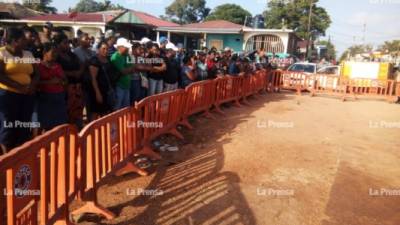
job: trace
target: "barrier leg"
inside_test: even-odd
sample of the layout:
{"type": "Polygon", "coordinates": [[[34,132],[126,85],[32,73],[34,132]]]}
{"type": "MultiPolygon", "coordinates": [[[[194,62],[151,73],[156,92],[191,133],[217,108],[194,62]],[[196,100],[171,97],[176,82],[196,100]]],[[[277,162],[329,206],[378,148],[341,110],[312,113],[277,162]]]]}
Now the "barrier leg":
{"type": "Polygon", "coordinates": [[[206,111],[201,115],[209,119],[216,119],[209,111],[208,109],[207,111],[206,111]]]}
{"type": "Polygon", "coordinates": [[[250,102],[248,101],[246,95],[244,98],[243,96],[242,103],[247,106],[251,106],[250,102]]]}
{"type": "Polygon", "coordinates": [[[189,122],[187,118],[183,118],[179,123],[181,125],[187,128],[188,129],[193,130],[193,127],[189,122]]]}
{"type": "Polygon", "coordinates": [[[140,155],[144,155],[150,157],[152,159],[156,160],[160,160],[161,158],[161,156],[157,153],[153,151],[150,145],[151,144],[145,144],[145,146],[137,152],[134,154],[140,155]]]}
{"type": "Polygon", "coordinates": [[[168,133],[182,140],[184,140],[184,138],[182,134],[175,128],[174,128],[170,130],[169,129],[168,133]]]}
{"type": "Polygon", "coordinates": [[[358,91],[354,91],[353,87],[351,87],[350,92],[350,93],[353,97],[355,101],[358,100],[357,95],[356,96],[357,92],[358,91]]]}
{"type": "Polygon", "coordinates": [[[266,92],[268,93],[272,92],[273,88],[271,83],[267,83],[266,88],[266,92]]]}
{"type": "Polygon", "coordinates": [[[226,115],[225,114],[221,109],[219,104],[215,104],[214,107],[215,105],[215,111],[218,113],[222,115],[226,115]]]}
{"type": "Polygon", "coordinates": [[[255,92],[252,96],[257,100],[261,99],[260,98],[260,93],[259,92],[255,92]]]}
{"type": "Polygon", "coordinates": [[[296,87],[296,91],[297,95],[301,96],[301,86],[300,85],[296,87]]]}
{"type": "Polygon", "coordinates": [[[104,216],[106,219],[110,220],[115,218],[115,216],[112,212],[105,208],[100,206],[96,203],[93,201],[89,201],[84,203],[86,204],[80,208],[76,210],[71,213],[73,215],[78,215],[86,213],[90,213],[104,216]]]}
{"type": "Polygon", "coordinates": [[[315,97],[315,89],[311,89],[310,92],[310,97],[315,97]]]}
{"type": "Polygon", "coordinates": [[[341,97],[342,102],[345,102],[346,100],[346,93],[343,93],[342,98],[341,97]]]}
{"type": "Polygon", "coordinates": [[[239,108],[242,107],[242,106],[239,101],[239,99],[235,99],[234,104],[235,106],[239,108]]]}
{"type": "Polygon", "coordinates": [[[148,172],[140,168],[133,163],[131,162],[127,162],[122,168],[118,169],[115,173],[116,176],[121,176],[128,173],[136,173],[140,175],[141,176],[147,176],[148,174],[148,172]]]}
{"type": "Polygon", "coordinates": [[[57,221],[53,224],[56,225],[74,225],[74,223],[71,223],[68,219],[65,221],[57,221]]]}

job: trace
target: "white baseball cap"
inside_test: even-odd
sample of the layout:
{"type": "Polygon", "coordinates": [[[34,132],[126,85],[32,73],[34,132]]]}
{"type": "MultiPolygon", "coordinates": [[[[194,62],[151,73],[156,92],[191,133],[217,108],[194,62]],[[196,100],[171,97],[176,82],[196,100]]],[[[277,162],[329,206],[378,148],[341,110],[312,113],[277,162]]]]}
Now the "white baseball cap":
{"type": "Polygon", "coordinates": [[[167,43],[165,48],[168,49],[170,49],[174,51],[178,51],[178,49],[172,42],[168,42],[170,43],[167,43]]]}
{"type": "Polygon", "coordinates": [[[145,37],[143,37],[140,42],[140,44],[145,44],[149,42],[151,42],[151,40],[149,38],[145,37]]]}
{"type": "Polygon", "coordinates": [[[125,47],[129,49],[133,46],[132,45],[126,38],[118,38],[118,39],[115,45],[113,46],[116,48],[120,46],[121,46],[125,47]]]}

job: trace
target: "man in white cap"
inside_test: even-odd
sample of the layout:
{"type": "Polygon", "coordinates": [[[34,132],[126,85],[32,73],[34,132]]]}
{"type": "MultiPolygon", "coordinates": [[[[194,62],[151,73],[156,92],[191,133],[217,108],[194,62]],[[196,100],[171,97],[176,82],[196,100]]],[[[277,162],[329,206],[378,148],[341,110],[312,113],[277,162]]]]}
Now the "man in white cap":
{"type": "Polygon", "coordinates": [[[163,79],[164,81],[164,92],[169,91],[176,90],[178,87],[178,79],[180,71],[180,63],[177,59],[176,57],[176,53],[178,49],[174,44],[170,42],[170,43],[166,44],[165,60],[166,66],[166,73],[163,79]]]}
{"type": "Polygon", "coordinates": [[[129,51],[133,45],[125,38],[119,38],[116,43],[114,47],[118,50],[111,56],[111,62],[118,71],[120,75],[116,82],[116,91],[115,89],[116,97],[116,103],[113,110],[117,110],[126,107],[130,106],[130,93],[131,75],[134,71],[133,65],[130,63],[131,59],[129,55],[129,51]]]}

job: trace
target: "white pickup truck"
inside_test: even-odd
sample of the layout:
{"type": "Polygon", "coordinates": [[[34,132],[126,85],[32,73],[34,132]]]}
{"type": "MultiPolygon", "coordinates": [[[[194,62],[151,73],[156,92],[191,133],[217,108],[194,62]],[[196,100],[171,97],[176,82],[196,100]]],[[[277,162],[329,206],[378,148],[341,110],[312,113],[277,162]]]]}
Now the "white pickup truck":
{"type": "Polygon", "coordinates": [[[325,66],[318,68],[318,64],[314,63],[300,62],[302,63],[296,63],[292,65],[288,68],[288,71],[295,72],[303,72],[307,74],[324,74],[337,75],[339,76],[341,71],[340,66],[336,66],[332,65],[328,66],[325,66]]]}

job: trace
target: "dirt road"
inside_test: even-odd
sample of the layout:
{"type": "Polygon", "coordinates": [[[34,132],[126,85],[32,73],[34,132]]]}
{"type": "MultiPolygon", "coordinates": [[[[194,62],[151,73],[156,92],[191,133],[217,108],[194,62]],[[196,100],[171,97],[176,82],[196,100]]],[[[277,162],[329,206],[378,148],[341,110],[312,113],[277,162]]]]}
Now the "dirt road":
{"type": "Polygon", "coordinates": [[[225,108],[226,116],[216,115],[217,119],[213,120],[196,117],[191,121],[196,129],[192,131],[181,130],[187,140],[180,142],[171,137],[166,137],[161,140],[170,144],[178,144],[181,150],[177,153],[163,153],[164,160],[160,161],[151,175],[146,178],[131,174],[118,178],[107,178],[98,193],[99,202],[118,215],[116,219],[111,221],[89,216],[84,217],[81,224],[108,224],[131,225],[175,224],[183,225],[200,224],[320,225],[400,225],[400,105],[372,101],[342,102],[337,99],[305,96],[297,97],[291,93],[266,94],[258,99],[251,99],[252,106],[239,108],[233,107],[225,108]]]}

